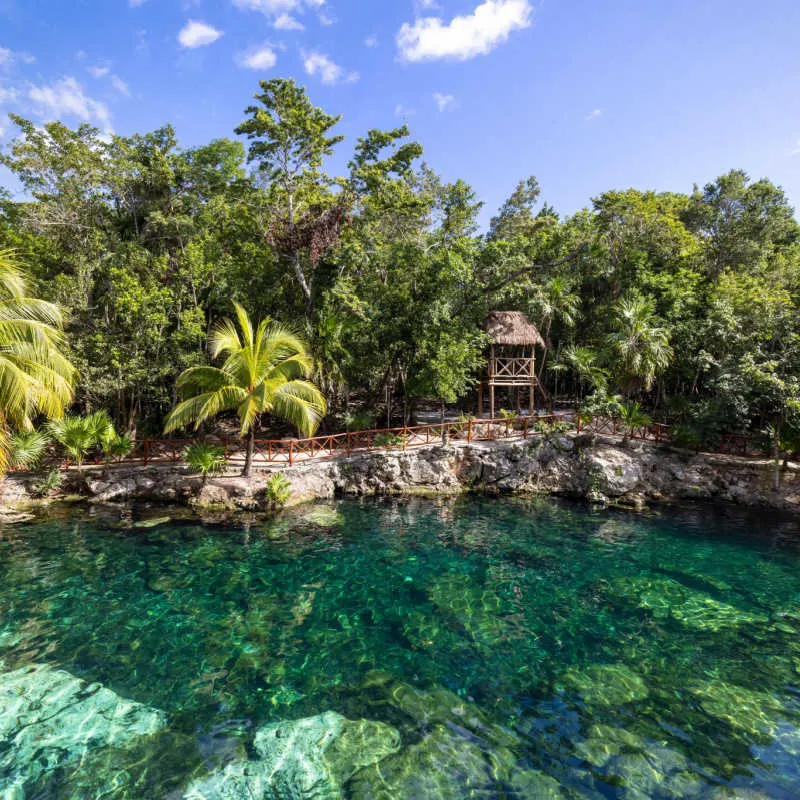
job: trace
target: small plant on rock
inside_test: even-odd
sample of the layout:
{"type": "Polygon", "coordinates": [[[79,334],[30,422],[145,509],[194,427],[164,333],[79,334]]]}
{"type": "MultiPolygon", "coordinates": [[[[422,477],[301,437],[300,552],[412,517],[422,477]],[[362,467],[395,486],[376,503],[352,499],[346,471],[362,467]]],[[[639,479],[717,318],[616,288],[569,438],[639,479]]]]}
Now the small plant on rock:
{"type": "Polygon", "coordinates": [[[193,471],[200,474],[202,478],[203,487],[210,476],[216,475],[224,471],[226,464],[224,450],[219,446],[203,442],[196,442],[186,448],[184,455],[185,461],[193,471]]]}
{"type": "Polygon", "coordinates": [[[276,473],[269,478],[265,486],[265,498],[269,507],[275,511],[286,505],[291,495],[291,482],[283,475],[276,473]]]}
{"type": "Polygon", "coordinates": [[[54,467],[35,481],[32,487],[33,491],[36,496],[44,498],[49,497],[58,491],[64,483],[64,476],[60,469],[54,467]]]}
{"type": "Polygon", "coordinates": [[[642,428],[652,424],[652,418],[643,410],[638,402],[629,402],[621,405],[619,416],[625,430],[623,440],[627,442],[637,428],[642,428]]]}

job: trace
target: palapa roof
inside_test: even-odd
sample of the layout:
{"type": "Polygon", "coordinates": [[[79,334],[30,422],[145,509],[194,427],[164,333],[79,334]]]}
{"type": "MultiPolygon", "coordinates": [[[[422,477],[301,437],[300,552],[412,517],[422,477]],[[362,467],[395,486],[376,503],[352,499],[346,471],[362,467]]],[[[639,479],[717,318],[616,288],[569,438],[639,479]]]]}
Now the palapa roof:
{"type": "Polygon", "coordinates": [[[515,345],[520,346],[533,345],[546,346],[537,328],[530,321],[524,313],[516,311],[490,311],[486,323],[486,331],[494,344],[503,345],[515,345]]]}

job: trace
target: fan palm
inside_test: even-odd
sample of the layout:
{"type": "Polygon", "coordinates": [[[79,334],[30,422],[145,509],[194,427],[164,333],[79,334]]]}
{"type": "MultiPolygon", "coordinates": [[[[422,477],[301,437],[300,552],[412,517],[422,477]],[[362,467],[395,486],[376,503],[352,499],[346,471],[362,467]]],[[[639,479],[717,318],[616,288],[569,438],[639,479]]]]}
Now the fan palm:
{"type": "Polygon", "coordinates": [[[242,437],[248,435],[246,460],[243,475],[251,475],[255,433],[262,414],[269,413],[288,421],[308,436],[315,431],[326,411],[326,402],[317,387],[305,379],[313,371],[313,361],[303,341],[289,329],[268,319],[263,319],[255,329],[246,311],[235,303],[238,326],[228,318],[214,328],[209,339],[209,348],[212,359],[224,354],[225,360],[221,367],[204,366],[187,369],[178,379],[178,388],[185,399],[175,407],[166,420],[165,433],[194,424],[195,430],[205,421],[224,411],[234,410],[239,418],[242,437]]]}
{"type": "Polygon", "coordinates": [[[72,398],[75,369],[61,351],[63,318],[61,311],[57,305],[29,296],[27,280],[12,250],[2,250],[0,254],[0,469],[4,469],[8,462],[8,425],[25,432],[32,430],[34,417],[40,414],[53,418],[60,418],[72,398]]]}
{"type": "Polygon", "coordinates": [[[666,328],[660,325],[651,300],[637,297],[621,301],[615,312],[616,330],[609,335],[608,340],[610,347],[621,360],[623,369],[629,382],[640,381],[647,392],[652,388],[656,375],[665,369],[672,360],[673,351],[669,343],[669,334],[666,328]]]}

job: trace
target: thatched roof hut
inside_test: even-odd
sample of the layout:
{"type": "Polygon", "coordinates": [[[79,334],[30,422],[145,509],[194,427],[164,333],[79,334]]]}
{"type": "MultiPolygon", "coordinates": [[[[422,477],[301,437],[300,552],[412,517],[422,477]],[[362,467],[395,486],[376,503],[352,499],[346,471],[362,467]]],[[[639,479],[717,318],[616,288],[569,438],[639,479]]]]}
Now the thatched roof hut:
{"type": "Polygon", "coordinates": [[[486,323],[486,331],[494,345],[531,346],[538,345],[544,348],[545,344],[538,330],[530,321],[524,313],[516,311],[490,311],[486,323]]]}

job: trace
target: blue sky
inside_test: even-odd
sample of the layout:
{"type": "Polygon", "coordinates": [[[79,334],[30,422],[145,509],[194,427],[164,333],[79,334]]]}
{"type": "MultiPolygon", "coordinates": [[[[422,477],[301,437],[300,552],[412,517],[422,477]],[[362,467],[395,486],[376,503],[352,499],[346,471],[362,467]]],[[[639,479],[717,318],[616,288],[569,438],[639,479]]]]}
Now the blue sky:
{"type": "Polygon", "coordinates": [[[72,126],[84,120],[120,134],[140,133],[171,121],[185,146],[232,134],[261,77],[292,76],[307,86],[313,102],[344,116],[341,129],[348,139],[331,171],[344,166],[355,138],[371,127],[387,128],[406,121],[425,148],[427,162],[447,179],[466,179],[487,204],[484,221],[524,176],[536,174],[544,196],[562,215],[575,212],[603,190],[629,187],[687,191],[736,166],[782,185],[795,205],[800,205],[800,4],[795,0],[671,0],[163,0],[0,0],[0,129],[9,110],[40,121],[58,117],[72,126]]]}

